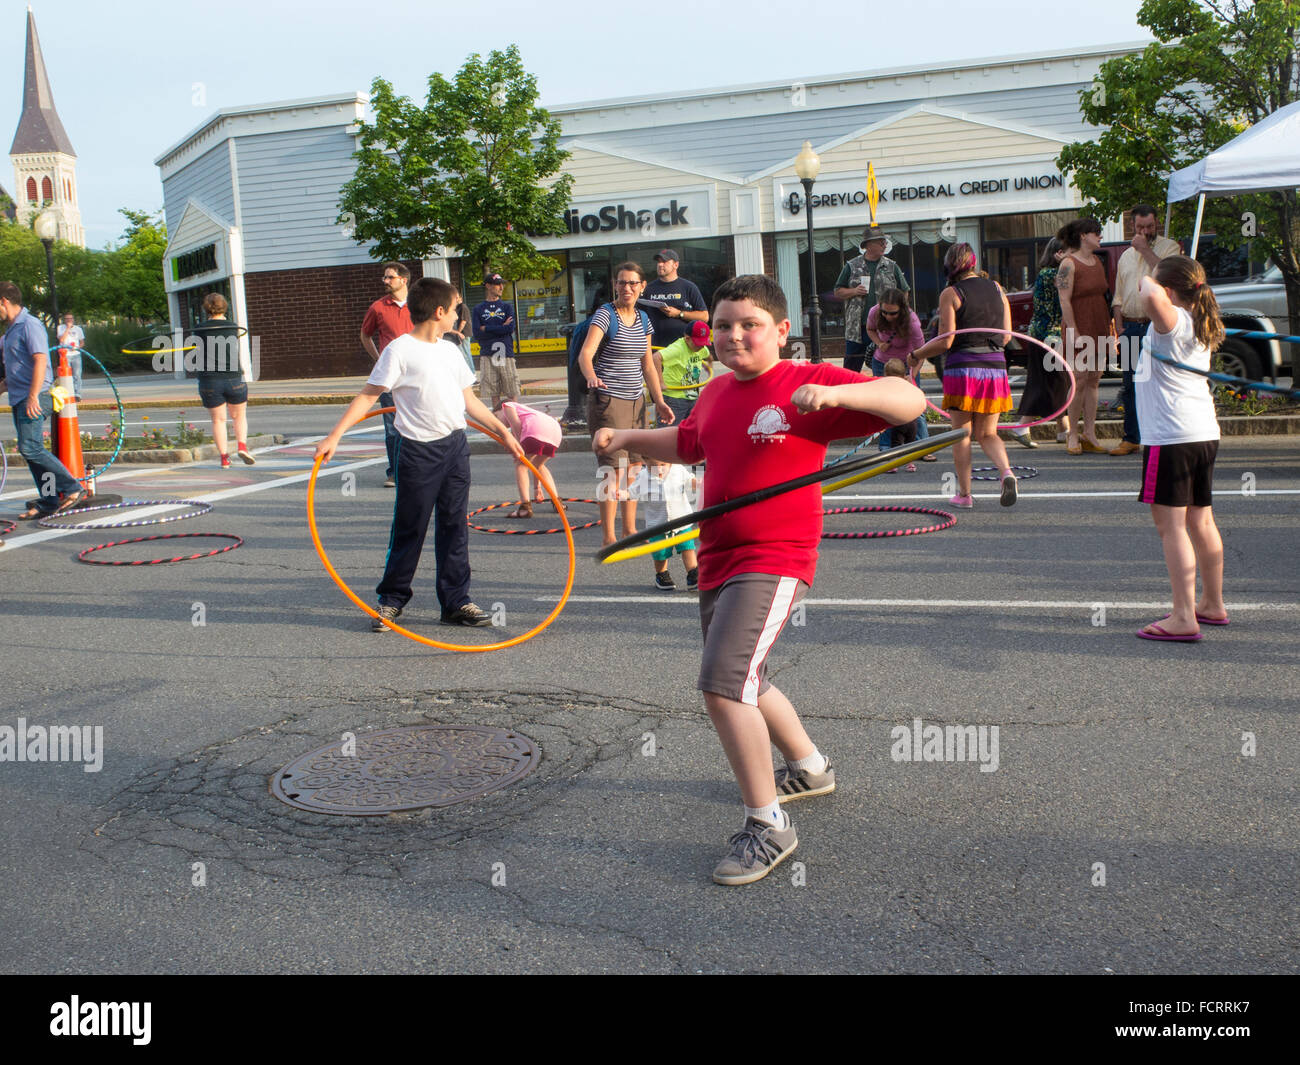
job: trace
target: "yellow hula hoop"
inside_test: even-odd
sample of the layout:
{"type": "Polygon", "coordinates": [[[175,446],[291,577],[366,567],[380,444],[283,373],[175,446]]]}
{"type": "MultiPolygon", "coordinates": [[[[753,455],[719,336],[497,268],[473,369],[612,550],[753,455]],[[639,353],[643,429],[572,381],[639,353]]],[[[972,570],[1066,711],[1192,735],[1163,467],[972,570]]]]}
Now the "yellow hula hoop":
{"type": "Polygon", "coordinates": [[[198,345],[191,345],[187,347],[175,348],[128,349],[120,349],[121,353],[134,355],[138,354],[143,355],[152,355],[162,353],[182,353],[190,350],[194,350],[198,345]]]}
{"type": "Polygon", "coordinates": [[[689,385],[672,386],[661,383],[661,390],[665,392],[685,392],[695,390],[700,388],[715,376],[714,360],[710,359],[707,365],[709,371],[709,375],[699,381],[689,385]]]}
{"type": "MultiPolygon", "coordinates": [[[[905,454],[865,470],[823,485],[821,491],[824,496],[904,465],[920,457],[934,453],[952,444],[954,440],[948,439],[929,447],[910,450],[905,454]]],[[[664,538],[626,547],[613,553],[601,560],[602,564],[632,560],[679,544],[700,535],[698,525],[664,538]]]]}

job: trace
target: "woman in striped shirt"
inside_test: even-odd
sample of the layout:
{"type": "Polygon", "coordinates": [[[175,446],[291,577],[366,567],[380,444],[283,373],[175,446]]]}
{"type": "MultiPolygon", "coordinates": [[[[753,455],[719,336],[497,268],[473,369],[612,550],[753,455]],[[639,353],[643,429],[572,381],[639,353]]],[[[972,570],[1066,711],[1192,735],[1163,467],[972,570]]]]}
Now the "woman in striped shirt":
{"type": "MultiPolygon", "coordinates": [[[[593,436],[599,428],[629,429],[646,427],[644,389],[648,386],[662,427],[673,423],[674,414],[663,398],[659,376],[652,358],[649,318],[636,307],[645,285],[645,274],[638,264],[626,261],[616,269],[615,302],[600,307],[594,314],[577,364],[588,385],[588,427],[593,436]],[[617,328],[611,331],[611,320],[617,314],[617,328]],[[612,331],[615,335],[606,343],[606,336],[612,331]]],[[[623,450],[596,453],[602,479],[598,492],[604,544],[615,543],[615,510],[621,511],[624,536],[634,533],[636,502],[628,491],[629,478],[634,481],[640,472],[642,456],[623,450]]]]}

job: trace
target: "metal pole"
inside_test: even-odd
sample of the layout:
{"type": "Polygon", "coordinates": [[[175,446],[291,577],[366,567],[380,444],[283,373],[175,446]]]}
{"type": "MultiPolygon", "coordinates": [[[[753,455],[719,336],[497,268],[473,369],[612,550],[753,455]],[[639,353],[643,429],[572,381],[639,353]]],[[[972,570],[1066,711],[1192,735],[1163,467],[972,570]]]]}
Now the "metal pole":
{"type": "Polygon", "coordinates": [[[820,322],[821,312],[816,280],[815,253],[813,231],[813,212],[811,194],[813,179],[801,179],[805,194],[805,204],[807,220],[807,231],[809,250],[811,306],[810,305],[811,359],[812,363],[821,363],[820,342],[820,322]]]}
{"type": "Polygon", "coordinates": [[[52,251],[53,241],[49,240],[43,240],[47,261],[47,268],[50,286],[50,295],[52,307],[53,320],[55,325],[56,333],[60,315],[58,306],[54,267],[52,251]]]}
{"type": "Polygon", "coordinates": [[[1203,213],[1205,204],[1205,196],[1203,192],[1199,197],[1194,228],[1194,232],[1190,254],[1191,259],[1195,259],[1197,254],[1201,230],[1203,213]]]}

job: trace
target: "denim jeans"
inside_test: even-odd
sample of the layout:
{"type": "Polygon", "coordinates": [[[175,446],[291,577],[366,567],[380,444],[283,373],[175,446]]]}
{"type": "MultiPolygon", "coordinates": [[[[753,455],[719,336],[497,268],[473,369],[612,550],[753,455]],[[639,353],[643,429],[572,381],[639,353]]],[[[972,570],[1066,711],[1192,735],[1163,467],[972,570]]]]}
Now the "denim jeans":
{"type": "MultiPolygon", "coordinates": [[[[67,357],[74,381],[74,396],[79,400],[82,395],[82,355],[80,349],[66,348],[67,357]]],[[[57,354],[54,358],[54,369],[56,373],[58,369],[57,354]]]]}
{"type": "Polygon", "coordinates": [[[44,427],[53,410],[51,397],[48,391],[40,395],[41,416],[33,418],[28,415],[25,401],[11,408],[16,431],[18,449],[22,458],[27,462],[40,496],[39,506],[45,510],[52,510],[57,506],[58,496],[81,490],[81,485],[55,455],[45,448],[43,437],[44,427]]]}
{"type": "MultiPolygon", "coordinates": [[[[386,478],[393,478],[396,470],[396,453],[398,438],[398,434],[395,428],[395,413],[388,413],[381,416],[384,428],[385,442],[387,461],[386,478]]],[[[378,399],[380,408],[394,406],[394,400],[391,392],[383,392],[378,399]]]]}
{"type": "MultiPolygon", "coordinates": [[[[928,426],[926,416],[924,412],[916,420],[917,431],[916,440],[929,439],[928,426]]],[[[893,446],[892,429],[885,429],[878,438],[878,446],[880,451],[888,450],[893,446]]],[[[872,374],[877,377],[884,377],[884,364],[873,355],[871,363],[872,374]]]]}
{"type": "Polygon", "coordinates": [[[1127,342],[1124,346],[1122,366],[1122,380],[1120,398],[1124,409],[1123,422],[1123,441],[1135,444],[1141,444],[1137,413],[1134,372],[1138,353],[1144,345],[1148,325],[1126,322],[1123,335],[1127,342]]]}

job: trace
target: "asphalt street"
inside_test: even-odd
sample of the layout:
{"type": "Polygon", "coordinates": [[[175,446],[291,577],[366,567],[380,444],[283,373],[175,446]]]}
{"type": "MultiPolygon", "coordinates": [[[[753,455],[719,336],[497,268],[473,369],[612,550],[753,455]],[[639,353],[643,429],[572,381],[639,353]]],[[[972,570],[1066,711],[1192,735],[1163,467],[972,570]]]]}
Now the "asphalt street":
{"type": "MultiPolygon", "coordinates": [[[[1168,582],[1148,509],[1136,502],[1138,457],[1067,456],[1060,445],[1013,451],[1012,462],[1038,468],[1013,509],[999,508],[993,482],[947,532],[889,539],[824,541],[816,586],[771,656],[773,674],[837,769],[837,792],[788,807],[799,835],[797,852],[762,883],[718,888],[708,875],[741,820],[737,790],[694,687],[700,648],[695,596],[654,592],[649,561],[597,565],[598,529],[577,531],[573,594],[553,625],[517,648],[480,654],[430,650],[393,633],[379,635],[327,577],[308,536],[304,503],[312,437],[332,426],[338,408],[252,408],[255,427],[300,437],[245,469],[199,465],[111,470],[99,487],[128,497],[209,499],[210,515],[159,527],[109,531],[20,530],[0,553],[5,705],[0,724],[103,726],[102,770],[44,761],[0,762],[6,817],[0,831],[0,964],[9,972],[790,972],[842,972],[1295,973],[1300,945],[1297,678],[1299,462],[1295,438],[1226,438],[1218,456],[1215,510],[1224,537],[1230,622],[1193,645],[1141,642],[1133,632],[1168,611],[1168,582]],[[543,757],[523,781],[468,803],[378,818],[331,817],[287,807],[268,791],[270,776],[298,756],[352,734],[423,722],[506,727],[532,739],[543,757]],[[233,532],[245,545],[214,558],[154,567],[90,567],[74,561],[85,546],[156,532],[233,532]],[[998,727],[998,762],[899,761],[899,736],[926,724],[998,727]]],[[[560,596],[568,572],[564,537],[472,534],[473,598],[505,623],[479,631],[438,625],[430,552],[405,623],[433,639],[482,644],[535,627],[560,596]]],[[[376,432],[365,431],[319,477],[317,517],[334,566],[369,602],[385,556],[391,509],[376,432]]],[[[949,455],[915,473],[876,477],[835,496],[838,505],[909,502],[943,508],[949,455]]],[[[502,454],[474,455],[472,501],[481,506],[514,498],[512,463],[502,454]]],[[[566,496],[594,496],[594,460],[563,452],[552,466],[566,496]]],[[[856,514],[827,518],[828,532],[920,525],[908,515],[856,514]]],[[[111,557],[136,560],[207,547],[187,540],[118,547],[111,557]]],[[[0,514],[31,491],[12,474],[0,514]]],[[[572,520],[591,520],[595,506],[574,503],[572,520]]]]}

